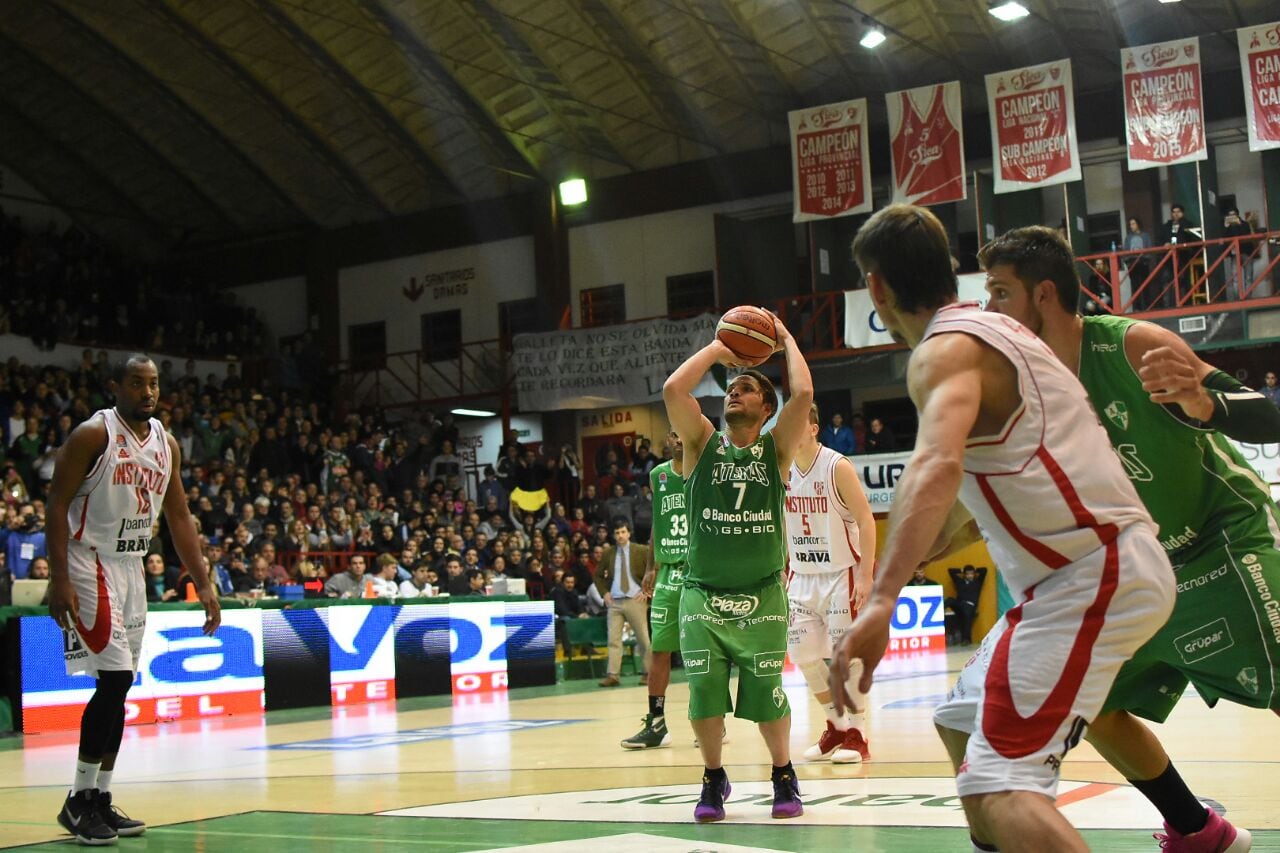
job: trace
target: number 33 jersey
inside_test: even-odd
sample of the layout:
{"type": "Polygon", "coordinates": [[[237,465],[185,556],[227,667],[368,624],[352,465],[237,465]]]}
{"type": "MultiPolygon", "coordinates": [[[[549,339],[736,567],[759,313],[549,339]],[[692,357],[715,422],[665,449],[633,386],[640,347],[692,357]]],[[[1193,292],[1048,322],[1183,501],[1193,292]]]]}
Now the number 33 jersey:
{"type": "Polygon", "coordinates": [[[107,433],[106,448],[89,472],[70,505],[68,519],[73,550],[77,545],[95,551],[103,561],[130,558],[141,560],[149,548],[155,521],[159,514],[172,471],[172,456],[163,425],[154,418],[150,420],[150,431],[145,440],[140,440],[113,409],[103,409],[92,415],[104,423],[107,433]]]}

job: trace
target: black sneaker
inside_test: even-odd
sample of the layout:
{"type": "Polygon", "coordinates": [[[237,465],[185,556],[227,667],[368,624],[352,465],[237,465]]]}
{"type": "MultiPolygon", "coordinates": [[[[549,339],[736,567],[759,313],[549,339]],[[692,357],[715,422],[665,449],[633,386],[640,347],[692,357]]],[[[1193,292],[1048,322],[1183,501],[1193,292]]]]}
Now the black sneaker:
{"type": "Polygon", "coordinates": [[[621,746],[626,749],[642,749],[666,746],[670,744],[671,738],[666,724],[665,717],[655,717],[651,714],[645,716],[643,728],[636,734],[621,741],[621,746]]]}
{"type": "Polygon", "coordinates": [[[97,790],[85,790],[78,793],[69,794],[57,818],[60,825],[75,837],[81,845],[100,846],[114,844],[117,840],[117,832],[105,824],[97,808],[97,790]]]}
{"type": "Polygon", "coordinates": [[[803,806],[799,796],[798,782],[792,770],[781,773],[776,773],[772,779],[774,794],[772,809],[772,818],[779,819],[797,817],[803,814],[803,806]]]}
{"type": "Polygon", "coordinates": [[[732,789],[726,774],[721,781],[714,780],[708,775],[704,774],[702,792],[694,813],[695,821],[699,823],[717,822],[725,819],[724,799],[729,796],[732,789]]]}
{"type": "Polygon", "coordinates": [[[108,792],[99,792],[96,801],[99,814],[106,826],[113,830],[121,837],[132,837],[142,835],[146,829],[145,822],[130,818],[117,807],[112,804],[112,794],[108,792]]]}

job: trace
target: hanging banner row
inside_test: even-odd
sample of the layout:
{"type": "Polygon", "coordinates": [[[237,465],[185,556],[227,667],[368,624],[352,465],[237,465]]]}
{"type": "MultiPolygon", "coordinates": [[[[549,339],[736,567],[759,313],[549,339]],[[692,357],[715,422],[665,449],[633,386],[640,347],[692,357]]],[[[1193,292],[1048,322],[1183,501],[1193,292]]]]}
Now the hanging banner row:
{"type": "MultiPolygon", "coordinates": [[[[985,83],[992,138],[995,193],[1005,193],[1082,179],[1076,129],[1071,64],[1068,59],[986,75],[985,83]]],[[[1130,171],[1207,159],[1199,39],[1191,38],[1121,50],[1128,164],[1130,171]]],[[[868,101],[864,98],[790,112],[794,204],[793,221],[800,222],[868,212],[872,209],[868,136],[868,101]]],[[[929,205],[964,200],[966,191],[960,84],[956,81],[886,94],[892,161],[893,201],[929,205]]],[[[1280,22],[1237,30],[1245,92],[1250,151],[1280,147],[1280,22]]]]}

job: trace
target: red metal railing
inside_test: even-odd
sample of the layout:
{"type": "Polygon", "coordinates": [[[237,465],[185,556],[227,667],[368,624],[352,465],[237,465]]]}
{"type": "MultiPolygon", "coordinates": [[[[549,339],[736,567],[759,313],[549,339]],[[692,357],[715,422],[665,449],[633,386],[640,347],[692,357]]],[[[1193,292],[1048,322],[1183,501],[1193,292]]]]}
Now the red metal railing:
{"type": "Polygon", "coordinates": [[[1163,246],[1144,250],[1107,252],[1083,256],[1077,259],[1089,270],[1082,277],[1085,293],[1103,312],[1116,314],[1155,313],[1189,308],[1203,312],[1203,304],[1247,303],[1250,307],[1280,301],[1273,292],[1272,276],[1280,260],[1280,230],[1242,236],[1163,246]]]}
{"type": "Polygon", "coordinates": [[[340,391],[342,399],[357,406],[368,405],[390,408],[416,405],[428,401],[436,403],[460,403],[502,393],[510,381],[507,352],[497,339],[460,344],[457,358],[427,361],[420,350],[388,354],[380,365],[366,367],[347,361],[339,363],[340,391]]]}

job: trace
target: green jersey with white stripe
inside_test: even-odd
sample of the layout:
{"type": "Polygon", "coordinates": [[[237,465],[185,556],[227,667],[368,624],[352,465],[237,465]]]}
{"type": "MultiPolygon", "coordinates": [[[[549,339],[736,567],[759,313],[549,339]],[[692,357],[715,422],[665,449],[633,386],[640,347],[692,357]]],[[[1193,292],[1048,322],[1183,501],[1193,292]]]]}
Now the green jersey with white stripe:
{"type": "Polygon", "coordinates": [[[688,554],[689,520],[684,477],[675,472],[671,460],[654,467],[650,473],[650,483],[653,505],[652,543],[655,562],[662,564],[685,563],[688,554]]]}
{"type": "Polygon", "coordinates": [[[1223,434],[1215,430],[1192,427],[1164,406],[1152,405],[1125,353],[1125,334],[1134,321],[1121,316],[1084,317],[1079,376],[1109,437],[1139,495],[1159,527],[1160,543],[1175,563],[1196,553],[1199,543],[1217,531],[1266,511],[1274,516],[1277,509],[1270,496],[1270,490],[1223,434]]]}

